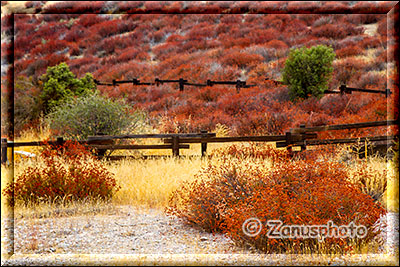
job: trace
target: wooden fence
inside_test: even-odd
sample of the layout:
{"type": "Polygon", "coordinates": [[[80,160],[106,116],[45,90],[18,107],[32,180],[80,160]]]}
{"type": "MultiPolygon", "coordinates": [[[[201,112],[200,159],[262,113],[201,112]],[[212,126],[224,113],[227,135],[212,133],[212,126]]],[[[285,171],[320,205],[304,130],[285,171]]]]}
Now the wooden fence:
{"type": "MultiPolygon", "coordinates": [[[[184,85],[192,86],[201,87],[217,85],[235,85],[237,92],[239,93],[241,88],[247,88],[256,86],[260,86],[257,84],[246,84],[246,81],[237,80],[235,81],[217,81],[207,80],[205,84],[194,83],[190,83],[187,79],[181,78],[174,80],[164,80],[156,78],[154,82],[142,82],[136,78],[131,80],[122,80],[118,81],[114,79],[111,83],[101,82],[95,79],[94,81],[97,85],[112,86],[116,86],[120,84],[126,84],[126,83],[134,85],[154,85],[158,86],[165,83],[179,83],[179,91],[184,91],[184,85]]],[[[348,87],[344,84],[339,87],[339,90],[325,90],[323,94],[352,94],[352,92],[374,93],[386,95],[384,96],[389,97],[392,93],[390,89],[380,90],[367,89],[359,88],[348,87]]],[[[273,80],[269,78],[265,78],[265,81],[271,82],[275,85],[282,85],[285,84],[281,81],[273,80]]]]}
{"type": "MultiPolygon", "coordinates": [[[[196,143],[201,144],[201,155],[205,157],[207,150],[207,143],[257,142],[275,142],[277,147],[285,147],[291,152],[293,147],[300,147],[302,151],[306,150],[307,146],[325,145],[332,144],[345,144],[369,141],[373,142],[380,141],[384,141],[388,142],[398,140],[398,136],[375,136],[355,138],[339,139],[317,139],[317,132],[326,131],[375,127],[398,125],[398,120],[389,120],[387,121],[379,121],[349,124],[329,125],[310,127],[301,124],[299,128],[294,128],[282,135],[245,136],[233,137],[216,137],[216,134],[205,131],[198,133],[176,134],[144,134],[128,135],[108,136],[104,135],[98,136],[91,136],[86,140],[82,140],[78,142],[96,151],[97,155],[101,157],[105,155],[105,151],[124,150],[135,150],[140,149],[144,150],[159,149],[164,149],[171,150],[173,156],[180,156],[180,149],[186,149],[190,148],[190,144],[196,143]],[[115,144],[115,140],[122,139],[147,139],[154,138],[162,140],[164,144],[146,145],[133,145],[115,144]]],[[[63,145],[66,140],[60,137],[53,141],[11,142],[4,138],[1,141],[1,160],[2,164],[7,162],[7,148],[11,148],[13,152],[15,147],[54,145],[63,145]]]]}
{"type": "Polygon", "coordinates": [[[201,87],[217,85],[217,84],[222,85],[235,85],[237,92],[240,92],[240,88],[247,88],[256,86],[258,85],[254,85],[246,84],[246,81],[237,80],[235,81],[217,81],[207,80],[205,84],[193,83],[189,82],[185,78],[180,78],[176,80],[164,80],[156,78],[154,82],[142,82],[136,78],[131,80],[122,80],[118,81],[114,79],[111,83],[101,82],[95,79],[94,81],[97,85],[112,86],[116,86],[120,84],[131,84],[136,86],[139,85],[154,85],[158,86],[165,83],[178,83],[179,87],[179,91],[184,91],[184,86],[190,86],[201,87]]]}
{"type": "Polygon", "coordinates": [[[391,95],[392,93],[390,89],[382,90],[365,89],[359,88],[348,87],[344,84],[340,86],[338,91],[330,90],[326,90],[325,89],[324,94],[342,94],[340,95],[348,94],[352,94],[352,92],[375,93],[378,94],[382,94],[386,96],[387,97],[391,95]]]}

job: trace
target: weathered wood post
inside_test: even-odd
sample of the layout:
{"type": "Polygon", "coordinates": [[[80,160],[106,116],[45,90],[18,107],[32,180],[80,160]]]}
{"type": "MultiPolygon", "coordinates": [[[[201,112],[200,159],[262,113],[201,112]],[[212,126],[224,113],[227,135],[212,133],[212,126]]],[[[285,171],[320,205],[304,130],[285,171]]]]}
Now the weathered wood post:
{"type": "Polygon", "coordinates": [[[391,90],[390,89],[386,89],[385,92],[386,97],[389,97],[391,94],[391,90]]]}
{"type": "MultiPolygon", "coordinates": [[[[201,155],[203,158],[206,154],[207,150],[207,142],[201,142],[201,155]]],[[[209,132],[206,130],[201,130],[202,135],[201,138],[206,138],[207,136],[206,134],[209,132]]]]}
{"type": "Polygon", "coordinates": [[[244,82],[240,80],[237,80],[236,83],[236,89],[237,93],[241,93],[240,92],[241,87],[244,87],[246,83],[244,80],[244,82]]]}
{"type": "Polygon", "coordinates": [[[5,164],[6,163],[8,159],[7,158],[7,147],[8,149],[7,142],[7,138],[1,138],[1,164],[5,164]]]}
{"type": "Polygon", "coordinates": [[[302,137],[301,153],[302,152],[306,150],[306,143],[305,128],[305,124],[301,124],[300,127],[300,133],[302,137]]]}
{"type": "MultiPolygon", "coordinates": [[[[87,138],[88,144],[97,145],[112,145],[114,144],[114,140],[106,138],[102,139],[98,137],[101,136],[102,136],[106,137],[107,136],[103,133],[98,133],[94,136],[88,136],[87,138]]],[[[102,159],[105,155],[107,151],[107,149],[95,148],[93,150],[95,155],[98,159],[102,159]]]]}
{"type": "Polygon", "coordinates": [[[63,137],[57,137],[56,140],[56,147],[57,151],[59,148],[63,154],[65,151],[65,147],[63,147],[64,143],[64,141],[63,137]]]}
{"type": "Polygon", "coordinates": [[[56,141],[58,146],[63,146],[64,144],[64,142],[63,137],[57,137],[56,141]]]}
{"type": "Polygon", "coordinates": [[[172,135],[172,150],[173,156],[179,156],[179,136],[174,135],[173,137],[172,135]]]}
{"type": "Polygon", "coordinates": [[[184,90],[184,83],[187,81],[182,78],[180,78],[179,81],[179,90],[182,91],[184,90]]]}
{"type": "Polygon", "coordinates": [[[292,137],[291,132],[286,132],[285,136],[286,138],[286,146],[287,150],[290,154],[291,156],[293,152],[292,149],[292,137]]]}

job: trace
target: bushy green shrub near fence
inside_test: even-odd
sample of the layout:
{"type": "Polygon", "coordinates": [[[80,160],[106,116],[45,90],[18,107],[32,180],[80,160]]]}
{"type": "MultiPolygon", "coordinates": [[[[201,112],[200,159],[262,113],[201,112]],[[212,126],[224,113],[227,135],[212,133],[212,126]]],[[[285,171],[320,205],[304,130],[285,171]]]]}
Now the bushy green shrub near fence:
{"type": "Polygon", "coordinates": [[[131,133],[145,124],[146,117],[145,113],[137,110],[132,112],[130,106],[121,100],[115,101],[99,94],[95,94],[72,99],[61,105],[54,108],[47,118],[50,128],[55,134],[76,139],[86,139],[87,136],[103,134],[108,135],[117,135],[127,132],[131,133]]]}

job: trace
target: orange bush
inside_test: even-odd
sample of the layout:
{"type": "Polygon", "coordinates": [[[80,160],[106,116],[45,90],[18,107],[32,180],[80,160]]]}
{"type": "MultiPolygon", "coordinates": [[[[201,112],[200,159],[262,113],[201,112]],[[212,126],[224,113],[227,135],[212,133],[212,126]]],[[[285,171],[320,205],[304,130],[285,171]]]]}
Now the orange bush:
{"type": "Polygon", "coordinates": [[[45,201],[55,202],[59,203],[65,200],[94,200],[98,199],[105,200],[109,199],[119,189],[113,175],[92,158],[92,155],[79,143],[67,141],[63,146],[47,146],[41,153],[39,157],[45,162],[43,167],[36,166],[26,168],[20,176],[19,176],[4,189],[3,193],[8,199],[8,203],[12,206],[17,202],[24,204],[36,204],[45,201]]]}
{"type": "Polygon", "coordinates": [[[289,249],[298,254],[308,249],[312,251],[318,247],[318,239],[279,238],[275,239],[268,238],[267,227],[263,227],[257,236],[251,237],[244,234],[242,226],[246,219],[257,218],[265,223],[269,220],[280,220],[285,225],[327,225],[330,220],[337,226],[343,226],[352,224],[366,226],[368,231],[365,237],[352,239],[348,238],[326,237],[323,242],[328,253],[332,248],[337,251],[338,247],[344,251],[353,249],[362,242],[368,242],[378,234],[373,231],[375,223],[386,211],[368,195],[361,192],[359,188],[347,181],[347,175],[343,165],[336,163],[300,161],[282,163],[267,175],[265,179],[254,185],[253,189],[255,193],[243,202],[239,202],[227,212],[224,229],[230,236],[240,244],[250,244],[264,252],[282,253],[289,249]]]}
{"type": "Polygon", "coordinates": [[[321,241],[316,238],[303,239],[299,238],[269,238],[266,223],[270,220],[279,220],[285,225],[328,225],[329,220],[336,226],[350,225],[365,226],[367,232],[361,238],[338,238],[334,236],[326,236],[322,240],[327,253],[332,249],[337,252],[338,248],[345,251],[354,249],[363,242],[368,242],[378,234],[374,229],[375,222],[385,213],[385,209],[373,200],[369,195],[362,192],[357,184],[350,183],[346,166],[340,163],[317,160],[316,155],[296,160],[291,160],[285,157],[285,153],[281,153],[270,147],[262,146],[257,149],[253,147],[246,149],[233,146],[215,153],[221,158],[215,165],[211,163],[199,172],[194,182],[186,183],[172,194],[167,210],[167,214],[176,215],[187,223],[211,232],[224,232],[240,245],[250,245],[264,252],[271,253],[281,253],[289,250],[298,253],[309,251],[315,252],[321,241]],[[244,222],[251,218],[258,218],[263,225],[259,234],[252,236],[246,235],[243,229],[244,222]],[[265,161],[261,159],[265,156],[277,157],[272,167],[266,169],[265,161]]]}
{"type": "Polygon", "coordinates": [[[351,56],[362,55],[364,52],[365,51],[358,46],[354,45],[351,46],[348,46],[338,50],[335,52],[338,58],[348,57],[351,56]]]}
{"type": "Polygon", "coordinates": [[[236,52],[229,53],[224,56],[221,61],[225,64],[228,65],[238,66],[240,68],[248,67],[251,64],[260,63],[263,61],[263,57],[261,55],[255,54],[251,54],[244,52],[238,52],[234,51],[236,52]]]}

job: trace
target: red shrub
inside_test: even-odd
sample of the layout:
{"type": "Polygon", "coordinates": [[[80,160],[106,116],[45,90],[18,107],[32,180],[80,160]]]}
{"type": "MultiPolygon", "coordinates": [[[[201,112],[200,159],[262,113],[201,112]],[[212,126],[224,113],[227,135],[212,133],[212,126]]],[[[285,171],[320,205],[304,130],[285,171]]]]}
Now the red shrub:
{"type": "Polygon", "coordinates": [[[350,8],[349,7],[346,2],[332,1],[324,1],[326,2],[321,2],[321,6],[320,6],[316,9],[319,11],[314,10],[314,12],[333,13],[349,13],[350,8]]]}
{"type": "Polygon", "coordinates": [[[218,163],[211,163],[198,173],[194,182],[186,183],[172,194],[167,210],[168,214],[176,215],[186,223],[211,232],[224,232],[240,245],[250,245],[264,252],[271,253],[282,253],[290,249],[296,253],[301,253],[309,250],[314,251],[320,241],[316,238],[303,239],[289,238],[268,238],[267,228],[262,226],[258,235],[249,236],[244,233],[244,224],[247,219],[256,218],[265,226],[269,220],[279,220],[285,225],[325,225],[330,221],[339,226],[352,224],[365,226],[367,230],[363,238],[343,238],[327,237],[323,239],[327,252],[332,248],[339,247],[344,251],[353,249],[355,245],[372,240],[379,232],[372,231],[374,224],[386,211],[368,195],[361,192],[358,185],[349,182],[349,176],[344,165],[337,163],[312,159],[295,160],[291,161],[284,155],[270,147],[264,146],[247,148],[232,146],[215,154],[220,157],[218,163]],[[275,159],[272,168],[267,168],[263,159],[271,157],[275,159]]]}
{"type": "Polygon", "coordinates": [[[107,37],[117,34],[118,26],[118,20],[108,20],[106,21],[105,21],[95,24],[88,28],[88,31],[92,33],[93,34],[98,34],[104,38],[107,37]]]}
{"type": "Polygon", "coordinates": [[[353,84],[359,88],[372,88],[380,90],[385,90],[387,86],[386,83],[386,75],[382,75],[378,73],[374,72],[370,72],[363,74],[358,81],[353,84]]]}
{"type": "Polygon", "coordinates": [[[379,19],[379,18],[383,16],[384,15],[376,14],[347,14],[344,19],[348,22],[356,25],[365,24],[369,24],[376,23],[379,19]]]}
{"type": "Polygon", "coordinates": [[[366,37],[361,41],[359,42],[358,46],[364,49],[377,48],[381,46],[381,40],[378,38],[374,36],[368,37],[370,36],[366,37]]]}
{"type": "Polygon", "coordinates": [[[362,28],[357,28],[355,27],[351,24],[342,23],[338,23],[336,24],[329,24],[320,26],[312,29],[312,34],[315,36],[319,37],[323,37],[335,39],[342,39],[346,37],[347,36],[361,34],[362,32],[362,28]]]}
{"type": "MultiPolygon", "coordinates": [[[[289,1],[287,7],[286,7],[288,12],[301,13],[314,13],[314,10],[320,6],[320,5],[318,2],[310,1],[299,2],[295,1],[289,1]]],[[[303,16],[306,17],[313,17],[311,16],[303,16]]]]}
{"type": "Polygon", "coordinates": [[[281,34],[276,29],[272,28],[267,28],[269,29],[255,30],[250,33],[249,34],[248,38],[250,39],[253,44],[262,44],[274,39],[275,39],[281,34]]]}
{"type": "Polygon", "coordinates": [[[45,13],[50,14],[60,14],[70,13],[74,14],[91,13],[100,13],[102,9],[104,2],[105,1],[89,1],[91,2],[83,1],[67,1],[63,2],[60,2],[52,4],[48,6],[44,9],[45,13]]]}
{"type": "Polygon", "coordinates": [[[64,50],[68,47],[68,43],[66,41],[62,40],[57,40],[51,39],[44,44],[37,46],[33,49],[32,48],[31,55],[34,56],[41,55],[56,54],[56,52],[60,52],[64,50]]]}
{"type": "Polygon", "coordinates": [[[69,42],[78,42],[78,41],[86,36],[85,31],[85,27],[82,26],[78,24],[74,24],[70,30],[66,32],[65,40],[69,42]]]}
{"type": "Polygon", "coordinates": [[[333,75],[331,83],[332,86],[337,87],[341,85],[342,84],[346,84],[353,81],[357,80],[360,76],[363,71],[363,67],[365,66],[366,62],[362,60],[356,60],[352,58],[347,58],[333,63],[333,69],[334,67],[333,75]]]}
{"type": "MultiPolygon", "coordinates": [[[[143,6],[144,1],[129,1],[125,2],[117,1],[118,9],[121,13],[125,12],[130,13],[136,13],[139,9],[139,8],[143,6]]],[[[133,15],[136,16],[136,15],[137,14],[133,15]]]]}
{"type": "Polygon", "coordinates": [[[14,44],[14,49],[24,53],[30,53],[33,48],[41,43],[40,39],[33,39],[29,36],[22,36],[18,35],[20,36],[15,37],[14,44]]]}
{"type": "Polygon", "coordinates": [[[374,230],[374,224],[385,212],[384,208],[374,202],[371,197],[361,192],[358,187],[348,182],[348,175],[341,164],[329,163],[321,163],[301,161],[290,163],[285,163],[275,166],[275,170],[265,177],[260,177],[262,181],[254,187],[254,193],[244,201],[238,201],[226,212],[224,230],[239,244],[249,244],[266,253],[283,253],[289,249],[295,253],[301,253],[308,250],[314,250],[319,242],[323,242],[327,252],[338,247],[344,252],[356,248],[358,244],[372,240],[377,234],[374,230]],[[251,237],[245,234],[242,227],[248,218],[258,218],[264,225],[271,220],[278,220],[284,225],[327,225],[329,221],[337,226],[353,224],[366,227],[365,237],[348,238],[326,237],[321,241],[315,238],[306,239],[281,237],[276,239],[269,236],[267,227],[263,227],[258,235],[251,237]]]}
{"type": "Polygon", "coordinates": [[[151,13],[152,12],[162,11],[163,7],[165,6],[166,2],[159,2],[145,1],[144,3],[144,7],[146,11],[151,13]]]}
{"type": "Polygon", "coordinates": [[[69,52],[70,56],[78,56],[82,53],[81,52],[78,45],[75,43],[69,43],[68,45],[70,49],[69,52]]]}
{"type": "Polygon", "coordinates": [[[339,95],[325,95],[320,101],[320,105],[321,111],[326,112],[324,113],[329,114],[334,117],[340,117],[342,113],[346,108],[349,102],[350,96],[344,95],[345,96],[339,95]]]}
{"type": "Polygon", "coordinates": [[[232,53],[227,52],[227,53],[221,60],[222,63],[226,65],[238,66],[239,68],[243,68],[247,67],[251,64],[260,63],[263,61],[263,57],[259,55],[255,54],[249,54],[245,52],[230,52],[232,53]]]}
{"type": "Polygon", "coordinates": [[[123,62],[135,59],[140,52],[141,51],[134,47],[131,47],[122,51],[124,52],[122,53],[118,56],[118,62],[123,62]]]}
{"type": "Polygon", "coordinates": [[[105,17],[104,16],[100,16],[96,14],[83,14],[78,18],[80,19],[76,22],[79,26],[79,24],[86,28],[98,23],[105,21],[105,17]]]}
{"type": "Polygon", "coordinates": [[[15,25],[14,29],[15,35],[19,34],[24,35],[30,35],[34,33],[36,25],[28,22],[19,22],[19,20],[15,22],[15,25]]]}
{"type": "Polygon", "coordinates": [[[340,58],[352,56],[362,55],[364,52],[364,50],[358,46],[354,45],[353,46],[349,46],[338,50],[335,52],[337,57],[340,58]]]}
{"type": "Polygon", "coordinates": [[[25,204],[36,204],[43,201],[46,201],[62,203],[66,200],[94,200],[98,199],[107,200],[119,189],[115,180],[109,172],[97,162],[92,157],[84,147],[74,142],[67,142],[62,147],[47,147],[41,152],[40,157],[44,162],[44,167],[29,167],[9,185],[4,189],[3,193],[8,199],[10,205],[14,205],[16,201],[25,204]]]}
{"type": "Polygon", "coordinates": [[[269,48],[280,49],[287,49],[288,47],[286,43],[282,41],[274,39],[275,40],[272,40],[265,44],[265,46],[269,48]]]}
{"type": "MultiPolygon", "coordinates": [[[[57,40],[60,35],[68,30],[66,26],[66,22],[61,23],[57,21],[56,22],[52,22],[44,23],[38,30],[35,34],[35,39],[39,39],[39,41],[42,37],[44,40],[57,40]]],[[[54,16],[53,14],[51,15],[43,15],[44,17],[49,16],[54,16]]]]}

